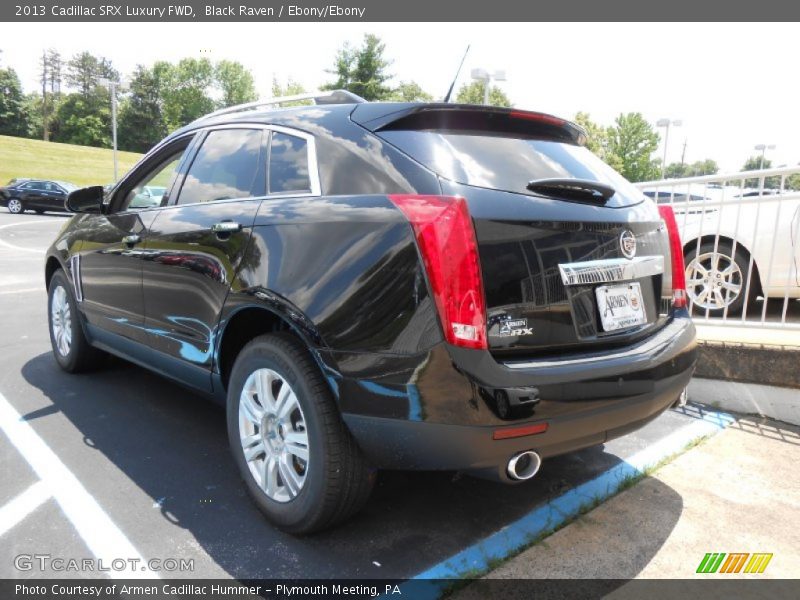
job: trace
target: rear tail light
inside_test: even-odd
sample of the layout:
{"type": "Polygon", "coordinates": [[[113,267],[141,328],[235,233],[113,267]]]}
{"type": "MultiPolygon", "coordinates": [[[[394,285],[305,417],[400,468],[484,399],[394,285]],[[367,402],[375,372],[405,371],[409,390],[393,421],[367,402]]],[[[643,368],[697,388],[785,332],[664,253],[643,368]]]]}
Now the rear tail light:
{"type": "Polygon", "coordinates": [[[666,224],[669,238],[672,268],[673,306],[676,308],[683,308],[687,306],[687,299],[683,250],[675,217],[672,207],[665,205],[661,205],[658,207],[660,215],[666,224]]]}
{"type": "Polygon", "coordinates": [[[401,210],[412,226],[442,324],[446,341],[451,344],[467,348],[486,349],[486,316],[483,287],[476,238],[466,201],[459,197],[420,195],[389,195],[389,199],[401,210]]]}

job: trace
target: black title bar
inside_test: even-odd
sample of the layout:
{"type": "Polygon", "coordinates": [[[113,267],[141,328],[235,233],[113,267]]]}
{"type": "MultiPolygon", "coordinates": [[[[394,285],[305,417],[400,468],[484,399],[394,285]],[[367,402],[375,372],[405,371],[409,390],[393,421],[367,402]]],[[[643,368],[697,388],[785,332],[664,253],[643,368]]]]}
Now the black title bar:
{"type": "MultiPolygon", "coordinates": [[[[501,22],[594,21],[599,22],[622,21],[796,21],[800,16],[800,3],[783,0],[762,0],[754,3],[734,2],[722,3],[712,0],[565,0],[558,2],[539,0],[343,0],[338,1],[302,0],[284,2],[269,0],[247,0],[231,2],[200,0],[185,0],[181,1],[153,0],[121,2],[92,0],[40,0],[25,2],[4,0],[0,5],[0,21],[15,22],[124,22],[128,21],[169,22],[215,21],[220,22],[501,22]]],[[[602,43],[602,31],[598,31],[596,42],[602,43]]],[[[565,39],[570,39],[570,31],[564,29],[565,39]]],[[[702,38],[695,43],[702,45],[702,38]]]]}

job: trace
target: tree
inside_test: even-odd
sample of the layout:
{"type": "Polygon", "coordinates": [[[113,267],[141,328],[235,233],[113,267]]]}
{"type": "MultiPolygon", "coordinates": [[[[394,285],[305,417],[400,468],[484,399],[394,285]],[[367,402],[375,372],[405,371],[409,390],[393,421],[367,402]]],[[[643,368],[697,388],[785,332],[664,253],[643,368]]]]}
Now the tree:
{"type": "MultiPolygon", "coordinates": [[[[457,103],[482,105],[484,102],[485,89],[486,83],[483,81],[474,81],[470,83],[462,85],[457,94],[456,99],[457,103]]],[[[498,86],[491,86],[489,93],[489,106],[509,107],[513,104],[507,96],[498,86]]]]}
{"type": "Polygon", "coordinates": [[[168,133],[163,117],[161,107],[161,82],[152,69],[138,65],[131,78],[128,96],[121,102],[119,121],[119,146],[126,150],[143,153],[147,151],[168,133]]]}
{"type": "Polygon", "coordinates": [[[672,163],[668,165],[665,170],[665,177],[670,178],[681,178],[716,174],[719,170],[717,163],[711,159],[696,161],[692,164],[682,163],[672,163]]]}
{"type": "Polygon", "coordinates": [[[385,99],[389,101],[404,102],[429,102],[433,100],[433,97],[422,89],[420,85],[413,81],[402,82],[394,89],[389,93],[385,99]]]}
{"type": "Polygon", "coordinates": [[[172,131],[214,110],[216,104],[208,94],[214,81],[214,67],[208,59],[184,58],[175,65],[162,61],[156,62],[153,67],[153,73],[159,80],[162,114],[167,130],[172,131]]]}
{"type": "Polygon", "coordinates": [[[59,106],[56,116],[59,128],[54,140],[65,143],[106,148],[111,146],[111,126],[110,101],[107,90],[97,89],[86,97],[80,93],[69,94],[59,106]]]}
{"type": "Polygon", "coordinates": [[[659,169],[660,161],[652,159],[652,154],[657,150],[659,142],[659,135],[640,113],[619,114],[614,125],[608,129],[608,151],[620,159],[620,173],[629,180],[633,182],[650,180],[658,178],[660,173],[659,169]]]}
{"type": "Polygon", "coordinates": [[[253,76],[241,63],[235,61],[223,60],[217,63],[214,70],[216,84],[222,92],[221,107],[227,107],[254,101],[258,96],[255,87],[253,76]]]}
{"type": "Polygon", "coordinates": [[[100,78],[118,82],[120,78],[119,73],[108,59],[101,57],[96,57],[88,52],[84,51],[73,56],[67,64],[66,80],[69,87],[77,91],[85,98],[89,98],[94,90],[99,84],[100,78]]]}
{"type": "MultiPolygon", "coordinates": [[[[282,86],[277,78],[273,77],[271,89],[271,94],[273,98],[299,95],[307,92],[303,85],[295,81],[290,76],[284,86],[282,86]]],[[[312,100],[297,100],[299,101],[288,102],[283,105],[285,106],[299,106],[312,104],[312,100]]]]}
{"type": "MultiPolygon", "coordinates": [[[[741,171],[751,171],[763,169],[768,169],[772,167],[772,163],[770,159],[762,158],[761,155],[748,157],[743,166],[741,171]]],[[[764,188],[780,188],[781,176],[773,176],[764,178],[764,188]]],[[[755,188],[760,187],[761,184],[758,178],[750,179],[744,181],[745,187],[751,187],[755,188]]]]}
{"type": "Polygon", "coordinates": [[[53,49],[43,50],[39,63],[40,67],[40,80],[42,88],[41,101],[38,106],[40,110],[41,122],[41,135],[45,141],[49,140],[53,129],[57,129],[57,124],[51,123],[51,117],[56,112],[61,96],[61,90],[63,62],[59,53],[53,49]]]}
{"type": "Polygon", "coordinates": [[[598,124],[592,121],[588,113],[578,112],[575,118],[575,122],[585,130],[587,135],[586,147],[614,169],[620,171],[623,165],[621,159],[612,152],[609,148],[609,129],[598,124]]]}
{"type": "Polygon", "coordinates": [[[326,71],[336,76],[336,80],[327,84],[322,88],[327,90],[346,89],[370,101],[386,99],[392,90],[385,84],[393,77],[387,71],[392,62],[384,58],[385,44],[375,34],[365,34],[361,47],[355,48],[346,43],[340,48],[336,55],[333,69],[326,71]]]}
{"type": "Polygon", "coordinates": [[[28,116],[21,84],[18,76],[15,70],[11,68],[0,69],[0,135],[23,136],[28,135],[28,116]]]}

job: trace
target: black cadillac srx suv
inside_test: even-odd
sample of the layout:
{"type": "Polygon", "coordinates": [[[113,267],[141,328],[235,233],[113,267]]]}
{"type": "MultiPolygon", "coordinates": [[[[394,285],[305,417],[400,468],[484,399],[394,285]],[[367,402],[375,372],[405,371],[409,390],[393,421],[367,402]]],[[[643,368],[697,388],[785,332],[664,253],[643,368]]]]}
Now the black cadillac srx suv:
{"type": "Polygon", "coordinates": [[[451,104],[367,103],[343,91],[317,97],[315,105],[278,108],[276,101],[221,110],[180,129],[155,147],[113,189],[85,188],[72,193],[66,203],[75,214],[48,251],[46,265],[51,340],[56,361],[69,373],[95,367],[105,351],[146,367],[226,404],[231,450],[251,496],[272,522],[289,532],[312,532],[346,519],[366,503],[377,468],[455,470],[511,483],[533,477],[544,458],[602,443],[644,425],[674,403],[688,384],[696,361],[695,332],[686,308],[682,256],[674,218],[583,147],[585,134],[577,125],[549,115],[512,109],[451,104]],[[159,189],[157,202],[138,202],[145,190],[159,189]]]}

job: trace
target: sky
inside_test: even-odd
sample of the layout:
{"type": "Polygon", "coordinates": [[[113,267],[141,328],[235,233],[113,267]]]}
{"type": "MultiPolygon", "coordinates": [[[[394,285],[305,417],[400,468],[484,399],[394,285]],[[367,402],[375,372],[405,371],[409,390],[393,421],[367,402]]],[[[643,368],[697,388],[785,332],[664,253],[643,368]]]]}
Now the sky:
{"type": "MultiPolygon", "coordinates": [[[[273,75],[284,81],[289,76],[311,90],[332,79],[324,70],[331,67],[337,49],[346,41],[358,43],[365,33],[375,33],[384,40],[395,82],[414,80],[438,99],[444,95],[467,45],[472,45],[457,85],[469,82],[471,68],[504,69],[507,81],[499,83],[516,107],[547,112],[571,119],[581,110],[601,124],[611,124],[619,113],[637,111],[652,123],[664,117],[683,122],[670,130],[667,163],[679,161],[685,144],[685,161],[715,158],[724,173],[737,171],[759,143],[777,146],[766,154],[775,166],[800,164],[800,123],[796,85],[800,26],[789,23],[689,24],[681,23],[478,23],[472,24],[382,23],[22,23],[6,28],[0,40],[0,64],[16,68],[27,92],[38,88],[37,62],[44,46],[53,47],[66,57],[84,50],[109,58],[125,76],[137,65],[189,57],[238,60],[253,72],[259,93],[268,98],[273,75]]],[[[663,138],[657,157],[663,157],[663,138]]]]}

